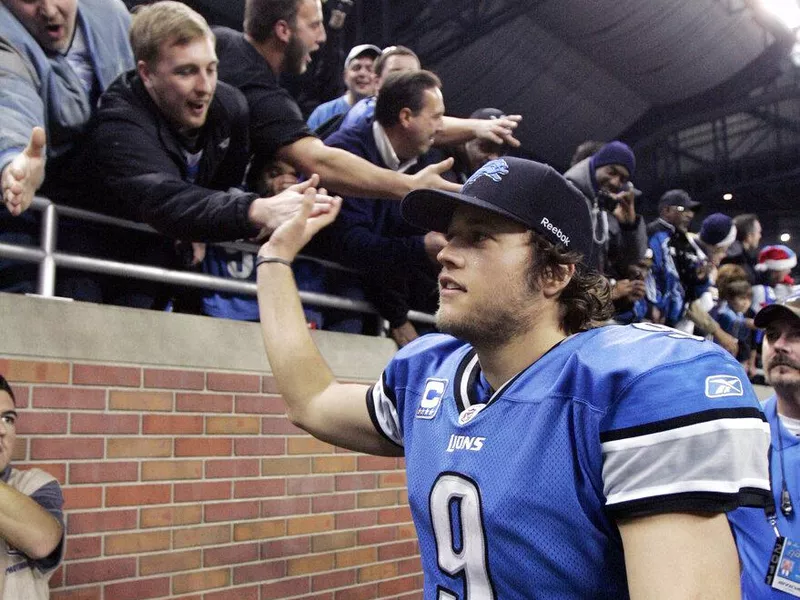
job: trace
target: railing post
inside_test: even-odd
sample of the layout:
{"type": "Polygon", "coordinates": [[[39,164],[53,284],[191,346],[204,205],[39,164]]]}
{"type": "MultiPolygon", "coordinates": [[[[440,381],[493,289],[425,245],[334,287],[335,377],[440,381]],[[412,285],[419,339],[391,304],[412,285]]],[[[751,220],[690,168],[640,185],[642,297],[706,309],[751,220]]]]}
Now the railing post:
{"type": "Polygon", "coordinates": [[[53,297],[55,294],[55,260],[53,256],[56,247],[58,218],[55,205],[48,200],[43,210],[41,228],[41,247],[45,254],[39,266],[38,279],[38,294],[47,297],[53,297]]]}

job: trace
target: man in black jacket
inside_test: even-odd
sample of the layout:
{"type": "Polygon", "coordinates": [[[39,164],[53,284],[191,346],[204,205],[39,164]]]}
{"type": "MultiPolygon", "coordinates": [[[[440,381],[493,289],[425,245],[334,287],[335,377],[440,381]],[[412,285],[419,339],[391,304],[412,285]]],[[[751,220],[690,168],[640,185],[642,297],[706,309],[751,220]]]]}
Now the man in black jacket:
{"type": "MultiPolygon", "coordinates": [[[[244,97],[237,89],[216,81],[217,62],[214,36],[200,15],[179,2],[158,2],[137,12],[130,31],[137,69],[120,76],[103,95],[91,136],[91,151],[95,177],[104,193],[96,195],[104,204],[99,209],[149,224],[167,236],[198,241],[220,241],[254,237],[268,233],[298,209],[302,193],[295,187],[269,199],[236,189],[243,181],[249,155],[247,105],[244,97]]],[[[320,197],[320,211],[327,207],[324,198],[320,197]]]]}
{"type": "MultiPolygon", "coordinates": [[[[208,242],[265,236],[299,209],[304,190],[316,184],[316,177],[268,199],[240,190],[249,159],[247,102],[241,92],[216,80],[217,61],[214,35],[202,17],[182,3],[165,1],[143,7],[135,16],[130,34],[137,68],[119,77],[103,95],[91,133],[88,151],[99,210],[133,220],[145,222],[167,236],[187,241],[208,242]]],[[[160,240],[155,243],[136,233],[122,244],[114,238],[103,251],[113,259],[178,268],[172,241],[160,240]]],[[[317,212],[328,210],[328,196],[318,195],[317,212]]],[[[202,245],[195,245],[191,262],[196,265],[202,258],[202,245]]],[[[160,299],[154,298],[152,307],[158,307],[160,299]]]]}

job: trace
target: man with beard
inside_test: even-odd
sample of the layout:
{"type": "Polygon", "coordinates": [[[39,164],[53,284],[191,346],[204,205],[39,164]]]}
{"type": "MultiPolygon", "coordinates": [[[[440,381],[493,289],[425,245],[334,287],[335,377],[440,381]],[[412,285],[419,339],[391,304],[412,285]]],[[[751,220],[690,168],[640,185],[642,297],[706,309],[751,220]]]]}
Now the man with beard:
{"type": "Polygon", "coordinates": [[[414,175],[407,175],[378,167],[343,150],[326,146],[310,132],[295,101],[278,83],[280,72],[304,73],[311,59],[311,54],[326,40],[320,0],[247,0],[245,7],[244,34],[225,28],[215,28],[220,80],[244,92],[249,107],[251,149],[254,154],[253,169],[259,172],[274,160],[284,161],[306,176],[317,173],[324,186],[352,196],[399,199],[410,190],[422,187],[457,189],[439,175],[451,167],[453,161],[447,160],[430,166],[414,175]]]}
{"type": "Polygon", "coordinates": [[[615,303],[617,312],[645,297],[645,283],[628,277],[630,267],[644,258],[647,247],[647,236],[643,217],[635,212],[635,190],[630,181],[635,171],[635,155],[627,144],[614,140],[603,145],[595,153],[570,167],[563,175],[584,194],[591,213],[594,241],[592,264],[602,274],[608,277],[612,284],[612,299],[615,303]]]}
{"type": "Polygon", "coordinates": [[[783,568],[776,573],[770,566],[783,563],[783,558],[778,562],[779,555],[772,552],[776,550],[776,531],[787,540],[785,545],[788,552],[800,542],[800,525],[796,511],[800,509],[800,407],[800,294],[794,294],[781,301],[762,308],[755,317],[755,325],[766,330],[762,347],[762,358],[766,380],[776,392],[765,402],[763,408],[771,429],[770,465],[774,505],[767,516],[776,519],[773,527],[762,509],[744,508],[732,512],[728,515],[736,537],[742,564],[742,597],[747,600],[773,598],[786,598],[797,595],[796,588],[781,587],[783,568]],[[764,580],[771,571],[775,576],[771,586],[785,591],[776,591],[764,580]]]}
{"type": "Polygon", "coordinates": [[[761,506],[770,499],[767,462],[768,428],[740,364],[717,346],[654,324],[591,328],[608,315],[608,282],[582,261],[592,250],[591,218],[583,195],[551,167],[511,156],[486,163],[456,194],[423,189],[408,194],[401,205],[403,216],[415,226],[446,233],[446,243],[438,255],[440,300],[436,323],[443,334],[424,335],[399,351],[374,386],[337,383],[309,336],[288,264],[314,233],[333,220],[335,212],[307,219],[311,206],[279,228],[259,251],[258,289],[262,331],[269,360],[292,422],[324,441],[356,451],[406,457],[409,502],[419,540],[426,598],[494,599],[499,598],[737,598],[739,560],[725,513],[740,505],[761,506]]]}

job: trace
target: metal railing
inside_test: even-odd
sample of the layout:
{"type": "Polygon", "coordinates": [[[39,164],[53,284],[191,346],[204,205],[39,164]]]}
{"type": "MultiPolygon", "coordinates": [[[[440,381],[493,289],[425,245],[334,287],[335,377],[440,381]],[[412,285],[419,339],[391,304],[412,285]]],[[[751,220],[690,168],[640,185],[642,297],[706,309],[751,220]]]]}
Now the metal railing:
{"type": "MultiPolygon", "coordinates": [[[[57,251],[57,240],[58,220],[60,216],[160,235],[156,230],[147,225],[63,205],[57,205],[47,198],[35,197],[30,209],[42,212],[40,247],[0,243],[0,257],[29,262],[38,263],[37,294],[52,298],[55,294],[56,271],[58,267],[223,292],[255,296],[258,288],[255,283],[172,269],[96,258],[57,251]]],[[[337,309],[371,315],[378,315],[376,309],[368,302],[332,295],[301,290],[299,294],[303,304],[316,307],[337,309]]],[[[213,245],[233,250],[256,253],[259,246],[243,242],[227,242],[213,245]]],[[[435,324],[433,315],[417,311],[408,311],[409,319],[418,323],[435,324]]],[[[325,267],[339,270],[352,271],[336,263],[302,255],[298,257],[319,263],[325,267]]],[[[385,333],[385,322],[379,317],[381,325],[378,330],[385,333]]]]}

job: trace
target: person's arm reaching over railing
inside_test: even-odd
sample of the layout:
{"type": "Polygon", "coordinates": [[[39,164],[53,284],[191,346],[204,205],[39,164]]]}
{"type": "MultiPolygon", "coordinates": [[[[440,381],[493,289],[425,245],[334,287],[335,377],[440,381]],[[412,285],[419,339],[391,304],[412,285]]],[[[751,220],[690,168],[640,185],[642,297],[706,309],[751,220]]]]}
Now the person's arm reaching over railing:
{"type": "Polygon", "coordinates": [[[454,145],[476,139],[482,139],[497,144],[505,144],[511,147],[520,147],[520,141],[514,137],[514,131],[522,119],[521,115],[508,115],[502,118],[492,119],[484,119],[472,118],[466,119],[448,116],[444,117],[442,130],[436,134],[435,143],[438,146],[454,145]]]}
{"type": "Polygon", "coordinates": [[[412,176],[379,167],[347,151],[327,146],[318,138],[307,136],[280,148],[277,153],[277,158],[290,164],[303,173],[319,173],[321,184],[347,196],[401,200],[411,190],[422,188],[434,188],[459,192],[460,186],[442,178],[441,174],[449,170],[453,164],[453,158],[428,166],[412,176]]]}
{"type": "Polygon", "coordinates": [[[29,142],[23,151],[18,154],[3,168],[1,177],[3,199],[7,208],[12,215],[17,216],[28,209],[36,192],[43,182],[45,173],[45,152],[46,138],[44,130],[38,126],[33,128],[29,142]]]}
{"type": "Polygon", "coordinates": [[[259,262],[257,268],[258,294],[262,333],[271,368],[287,406],[287,414],[292,422],[323,441],[352,450],[384,455],[399,455],[401,450],[379,434],[371,420],[366,403],[367,386],[338,383],[314,344],[307,327],[290,265],[292,260],[313,235],[336,218],[341,202],[338,198],[333,201],[333,211],[310,218],[316,190],[310,188],[305,191],[305,197],[301,211],[278,228],[259,251],[259,262]]]}
{"type": "Polygon", "coordinates": [[[42,128],[46,122],[44,104],[38,90],[41,84],[32,65],[10,42],[0,37],[0,79],[3,83],[0,98],[0,177],[3,202],[12,215],[17,216],[29,208],[34,195],[44,180],[45,168],[45,132],[42,128]]]}

